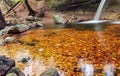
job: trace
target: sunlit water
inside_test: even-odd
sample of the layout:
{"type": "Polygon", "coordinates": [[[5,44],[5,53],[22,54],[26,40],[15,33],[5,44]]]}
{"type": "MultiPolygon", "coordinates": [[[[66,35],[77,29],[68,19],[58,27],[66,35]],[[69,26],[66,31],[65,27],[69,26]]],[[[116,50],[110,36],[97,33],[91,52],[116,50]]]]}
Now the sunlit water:
{"type": "Polygon", "coordinates": [[[120,21],[114,21],[112,22],[110,23],[112,24],[120,24],[120,21]]]}
{"type": "Polygon", "coordinates": [[[104,72],[106,75],[107,76],[115,76],[114,73],[115,69],[113,64],[107,63],[109,64],[105,64],[104,68],[104,72]]]}
{"type": "Polygon", "coordinates": [[[94,67],[92,63],[91,65],[91,61],[83,61],[83,59],[79,59],[79,62],[80,68],[84,76],[94,76],[94,67]]]}
{"type": "Polygon", "coordinates": [[[43,64],[44,63],[39,60],[35,60],[37,61],[32,61],[28,62],[28,64],[26,66],[23,71],[25,75],[26,76],[35,76],[33,75],[38,76],[46,70],[46,66],[43,64]]]}
{"type": "Polygon", "coordinates": [[[65,71],[61,70],[59,71],[58,72],[60,76],[65,76],[65,71]]]}
{"type": "Polygon", "coordinates": [[[96,25],[98,24],[110,22],[110,20],[92,20],[90,21],[86,21],[78,23],[79,24],[89,24],[87,25],[91,24],[96,25]]]}

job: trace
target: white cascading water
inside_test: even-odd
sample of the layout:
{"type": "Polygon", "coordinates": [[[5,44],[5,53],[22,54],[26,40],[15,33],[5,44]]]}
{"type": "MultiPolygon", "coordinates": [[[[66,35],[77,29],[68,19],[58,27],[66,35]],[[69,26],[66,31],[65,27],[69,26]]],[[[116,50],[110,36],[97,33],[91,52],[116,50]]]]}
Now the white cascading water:
{"type": "Polygon", "coordinates": [[[96,13],[95,18],[94,16],[94,21],[99,20],[103,10],[104,6],[106,2],[106,0],[101,0],[101,2],[96,13]]]}
{"type": "Polygon", "coordinates": [[[106,20],[100,20],[100,18],[102,14],[105,4],[107,0],[101,0],[100,4],[98,8],[95,16],[93,20],[82,22],[79,23],[86,24],[91,24],[95,23],[95,24],[99,23],[106,22],[106,20]]]}

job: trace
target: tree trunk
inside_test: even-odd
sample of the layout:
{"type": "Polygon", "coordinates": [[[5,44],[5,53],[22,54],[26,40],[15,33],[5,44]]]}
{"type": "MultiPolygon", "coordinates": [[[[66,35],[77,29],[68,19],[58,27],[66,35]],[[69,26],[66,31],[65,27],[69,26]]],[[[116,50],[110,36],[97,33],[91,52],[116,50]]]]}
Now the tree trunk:
{"type": "Polygon", "coordinates": [[[32,9],[28,1],[29,0],[25,0],[25,4],[29,12],[29,15],[34,16],[35,16],[36,12],[32,9]]]}
{"type": "Polygon", "coordinates": [[[1,9],[0,11],[0,31],[2,29],[7,25],[2,13],[1,9]]]}

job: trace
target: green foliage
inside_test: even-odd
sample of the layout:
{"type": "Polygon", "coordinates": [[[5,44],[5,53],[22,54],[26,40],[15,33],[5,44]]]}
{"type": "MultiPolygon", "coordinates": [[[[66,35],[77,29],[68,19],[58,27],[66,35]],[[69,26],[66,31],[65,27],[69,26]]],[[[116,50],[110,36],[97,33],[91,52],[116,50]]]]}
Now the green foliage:
{"type": "Polygon", "coordinates": [[[24,0],[14,0],[14,3],[20,2],[18,1],[24,2],[24,0]]]}

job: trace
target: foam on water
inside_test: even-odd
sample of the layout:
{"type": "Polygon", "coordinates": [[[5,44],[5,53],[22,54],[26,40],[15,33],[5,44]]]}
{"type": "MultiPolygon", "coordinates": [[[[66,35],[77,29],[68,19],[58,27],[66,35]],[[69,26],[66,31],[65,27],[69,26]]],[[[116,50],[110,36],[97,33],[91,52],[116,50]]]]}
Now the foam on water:
{"type": "Polygon", "coordinates": [[[110,23],[112,24],[120,24],[120,21],[114,21],[112,22],[110,23]]]}
{"type": "Polygon", "coordinates": [[[92,20],[90,21],[80,22],[77,24],[97,24],[110,22],[110,20],[92,20]]]}

